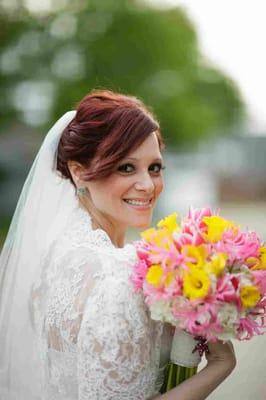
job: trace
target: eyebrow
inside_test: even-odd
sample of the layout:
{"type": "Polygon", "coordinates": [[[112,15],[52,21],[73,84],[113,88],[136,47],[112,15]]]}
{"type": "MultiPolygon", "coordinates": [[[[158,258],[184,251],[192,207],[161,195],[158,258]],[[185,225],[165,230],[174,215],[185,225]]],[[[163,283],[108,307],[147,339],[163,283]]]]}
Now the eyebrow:
{"type": "MultiPolygon", "coordinates": [[[[140,159],[132,157],[125,157],[124,161],[125,160],[127,160],[136,161],[136,162],[140,161],[140,159]]],[[[162,158],[158,157],[152,160],[154,162],[158,161],[156,162],[162,162],[163,160],[162,158]]]]}

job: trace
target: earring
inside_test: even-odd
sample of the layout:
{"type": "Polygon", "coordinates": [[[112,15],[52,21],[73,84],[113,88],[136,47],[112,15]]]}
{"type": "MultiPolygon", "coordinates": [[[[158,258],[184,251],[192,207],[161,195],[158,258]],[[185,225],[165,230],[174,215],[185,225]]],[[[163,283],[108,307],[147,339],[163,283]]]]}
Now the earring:
{"type": "Polygon", "coordinates": [[[88,189],[85,187],[81,187],[76,189],[76,194],[79,196],[83,196],[87,195],[88,189]]]}

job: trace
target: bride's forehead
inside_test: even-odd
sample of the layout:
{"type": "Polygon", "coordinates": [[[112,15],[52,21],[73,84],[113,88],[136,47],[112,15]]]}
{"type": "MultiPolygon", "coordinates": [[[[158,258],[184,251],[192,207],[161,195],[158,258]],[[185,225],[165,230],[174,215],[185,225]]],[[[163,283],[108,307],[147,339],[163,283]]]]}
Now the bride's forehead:
{"type": "Polygon", "coordinates": [[[132,158],[142,158],[148,156],[148,157],[161,158],[161,152],[160,150],[158,138],[155,132],[152,132],[137,148],[128,153],[129,154],[125,157],[132,158]]]}

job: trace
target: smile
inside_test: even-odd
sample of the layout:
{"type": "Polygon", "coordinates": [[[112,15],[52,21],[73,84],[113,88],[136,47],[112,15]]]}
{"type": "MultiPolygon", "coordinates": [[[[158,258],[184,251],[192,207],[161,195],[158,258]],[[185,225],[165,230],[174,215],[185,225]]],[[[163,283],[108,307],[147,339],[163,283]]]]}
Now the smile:
{"type": "Polygon", "coordinates": [[[147,199],[143,200],[137,199],[124,199],[124,200],[126,203],[136,207],[150,207],[152,202],[152,199],[147,199]]]}

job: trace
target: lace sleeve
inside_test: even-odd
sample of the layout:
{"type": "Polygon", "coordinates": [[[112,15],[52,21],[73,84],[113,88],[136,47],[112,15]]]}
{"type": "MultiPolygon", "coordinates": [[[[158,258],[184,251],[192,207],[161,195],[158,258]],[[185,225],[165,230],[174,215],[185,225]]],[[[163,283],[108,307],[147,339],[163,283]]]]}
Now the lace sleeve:
{"type": "MultiPolygon", "coordinates": [[[[131,287],[125,265],[119,266],[119,262],[111,258],[103,260],[106,266],[94,275],[94,284],[87,298],[78,337],[77,374],[78,378],[79,400],[113,399],[118,400],[142,400],[147,399],[154,395],[154,387],[156,376],[158,356],[155,349],[156,337],[156,330],[153,323],[149,318],[141,296],[135,293],[131,287]]],[[[90,263],[94,261],[90,258],[90,263]]]]}

